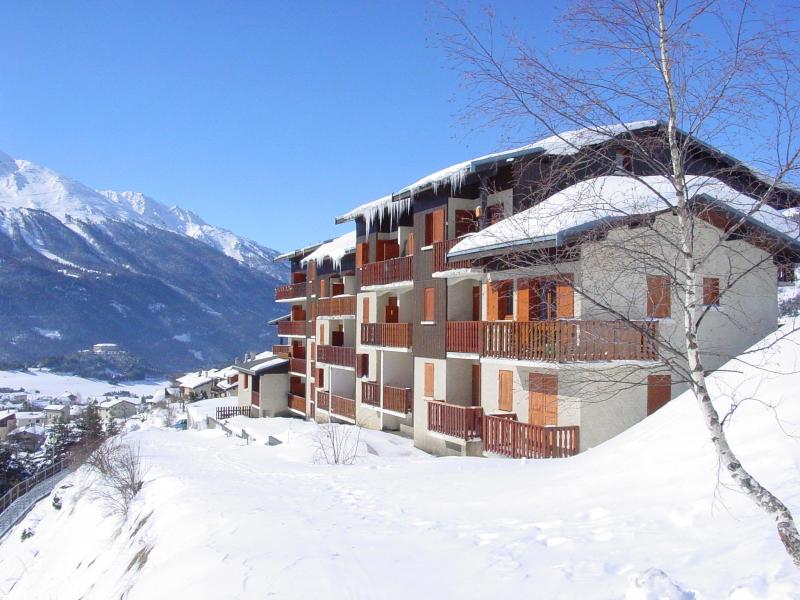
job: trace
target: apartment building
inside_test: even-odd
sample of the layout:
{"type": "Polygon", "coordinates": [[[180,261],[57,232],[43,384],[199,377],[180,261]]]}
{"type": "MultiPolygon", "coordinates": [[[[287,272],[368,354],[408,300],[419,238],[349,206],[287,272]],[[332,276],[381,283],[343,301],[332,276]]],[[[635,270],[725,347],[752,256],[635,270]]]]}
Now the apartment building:
{"type": "MultiPolygon", "coordinates": [[[[676,217],[665,201],[672,188],[651,162],[638,159],[630,147],[651,144],[657,157],[664,127],[653,120],[599,131],[568,132],[512,151],[480,157],[434,173],[390,195],[358,207],[337,218],[337,223],[355,223],[355,232],[280,256],[291,261],[292,283],[276,289],[276,299],[291,306],[289,318],[277,326],[286,343],[273,349],[294,361],[289,402],[295,413],[322,421],[335,420],[412,435],[418,447],[439,455],[567,456],[599,444],[641,420],[685,389],[664,367],[664,346],[682,348],[682,312],[662,266],[679,263],[675,241],[676,217]]],[[[708,368],[714,369],[777,327],[777,285],[792,276],[800,255],[796,229],[777,209],[800,204],[796,189],[774,186],[736,161],[699,141],[691,144],[690,191],[702,218],[696,222],[695,249],[711,255],[704,263],[702,301],[707,310],[700,332],[708,368]],[[749,213],[750,195],[769,193],[770,204],[749,213]]]]}

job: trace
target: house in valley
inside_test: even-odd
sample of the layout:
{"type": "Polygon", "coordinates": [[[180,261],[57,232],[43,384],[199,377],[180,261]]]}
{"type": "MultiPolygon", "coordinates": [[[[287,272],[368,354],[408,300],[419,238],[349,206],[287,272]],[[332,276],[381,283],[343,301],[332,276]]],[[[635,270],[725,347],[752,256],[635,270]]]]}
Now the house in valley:
{"type": "Polygon", "coordinates": [[[271,353],[261,353],[254,358],[234,366],[238,373],[238,403],[240,407],[249,407],[251,417],[272,417],[289,415],[292,411],[290,398],[291,392],[289,373],[289,360],[276,356],[271,353]]]}
{"type": "Polygon", "coordinates": [[[180,398],[185,400],[190,399],[211,398],[212,396],[215,380],[210,371],[198,370],[200,371],[191,372],[184,375],[176,380],[180,398]]]}
{"type": "MultiPolygon", "coordinates": [[[[513,150],[476,158],[433,173],[391,194],[358,207],[337,218],[338,223],[355,223],[355,230],[339,238],[281,255],[291,266],[291,283],[276,289],[276,299],[289,307],[289,317],[277,321],[278,335],[285,340],[272,351],[289,358],[291,412],[321,421],[334,420],[413,435],[416,447],[441,455],[567,456],[592,447],[630,427],[686,389],[686,381],[675,380],[665,361],[680,361],[682,308],[662,265],[677,264],[676,217],[669,202],[672,188],[654,161],[638,160],[631,147],[663,153],[664,126],[655,120],[593,130],[568,132],[513,150]],[[678,348],[677,358],[663,355],[664,345],[678,348]]],[[[700,141],[689,139],[688,186],[696,221],[694,239],[699,255],[708,250],[699,294],[705,313],[700,331],[706,368],[715,369],[778,327],[777,285],[791,275],[800,259],[797,227],[779,209],[800,205],[800,192],[788,186],[775,186],[739,162],[700,141]],[[753,197],[766,194],[769,202],[752,211],[753,197]]]]}
{"type": "Polygon", "coordinates": [[[46,431],[44,425],[29,425],[16,428],[8,434],[7,441],[20,450],[27,452],[36,452],[44,444],[46,437],[46,431]]]}
{"type": "Polygon", "coordinates": [[[131,399],[127,398],[116,398],[102,402],[98,406],[98,414],[103,421],[110,418],[117,419],[125,419],[136,415],[139,411],[139,404],[131,399]]]}
{"type": "Polygon", "coordinates": [[[17,424],[16,417],[16,413],[13,411],[2,411],[0,414],[0,441],[5,440],[9,433],[16,428],[17,424]]]}
{"type": "Polygon", "coordinates": [[[40,411],[19,411],[16,413],[17,425],[19,427],[25,427],[31,425],[46,425],[46,416],[44,412],[40,411]]]}
{"type": "Polygon", "coordinates": [[[70,406],[66,404],[50,404],[45,406],[43,411],[45,416],[45,421],[47,425],[51,425],[60,421],[67,422],[70,420],[70,406]]]}

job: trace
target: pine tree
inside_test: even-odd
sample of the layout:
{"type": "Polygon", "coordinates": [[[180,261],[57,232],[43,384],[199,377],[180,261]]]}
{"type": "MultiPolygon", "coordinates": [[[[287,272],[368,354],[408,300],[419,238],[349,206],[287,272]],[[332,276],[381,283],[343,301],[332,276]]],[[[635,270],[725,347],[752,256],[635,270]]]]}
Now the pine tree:
{"type": "Polygon", "coordinates": [[[105,432],[108,437],[117,435],[120,431],[118,426],[115,420],[109,412],[106,422],[105,432]]]}
{"type": "Polygon", "coordinates": [[[51,429],[45,447],[47,456],[52,459],[52,462],[56,462],[62,459],[67,453],[72,441],[71,436],[71,432],[69,427],[63,418],[59,418],[51,429]]]}
{"type": "Polygon", "coordinates": [[[77,422],[77,427],[81,434],[82,441],[92,443],[103,439],[104,435],[102,422],[96,405],[88,405],[85,410],[77,422]]]}

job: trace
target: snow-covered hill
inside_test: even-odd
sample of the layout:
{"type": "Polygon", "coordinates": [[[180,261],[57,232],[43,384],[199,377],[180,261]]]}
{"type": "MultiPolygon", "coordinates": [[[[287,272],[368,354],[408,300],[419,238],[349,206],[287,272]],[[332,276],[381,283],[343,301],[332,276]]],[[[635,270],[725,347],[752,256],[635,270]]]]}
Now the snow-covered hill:
{"type": "MultiPolygon", "coordinates": [[[[739,493],[719,467],[692,396],[685,394],[614,440],[568,460],[515,461],[506,459],[432,458],[413,449],[408,440],[380,432],[364,432],[363,460],[351,467],[314,464],[315,423],[283,419],[232,419],[232,429],[244,428],[259,441],[251,444],[217,431],[179,432],[149,426],[127,436],[140,445],[148,467],[146,482],[126,522],[107,517],[86,487],[85,473],[79,472],[54,492],[64,500],[59,512],[47,498],[0,545],[0,595],[10,600],[35,598],[152,600],[190,598],[194,600],[284,598],[512,598],[650,600],[792,600],[800,597],[800,575],[783,551],[772,521],[739,493]],[[284,442],[276,447],[263,444],[269,434],[284,442]],[[22,528],[31,528],[34,537],[21,541],[22,528]]],[[[747,363],[734,361],[709,379],[715,393],[744,400],[730,423],[730,441],[750,469],[800,516],[800,409],[795,390],[800,386],[800,335],[794,335],[747,357],[747,363]]]]}
{"type": "Polygon", "coordinates": [[[277,252],[205,222],[194,213],[159,203],[141,193],[97,191],[46,168],[0,153],[0,286],[4,291],[0,304],[0,364],[74,352],[99,341],[111,341],[168,370],[190,368],[204,361],[224,361],[246,350],[262,349],[272,339],[263,322],[279,312],[273,301],[273,288],[287,279],[287,266],[272,263],[277,252]],[[193,344],[174,343],[192,338],[193,344]]]}

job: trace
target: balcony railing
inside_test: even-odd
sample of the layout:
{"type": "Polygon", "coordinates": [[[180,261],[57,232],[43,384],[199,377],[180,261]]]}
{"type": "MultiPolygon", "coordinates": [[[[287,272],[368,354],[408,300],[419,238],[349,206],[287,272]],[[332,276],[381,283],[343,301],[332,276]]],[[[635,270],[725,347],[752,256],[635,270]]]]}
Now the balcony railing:
{"type": "Polygon", "coordinates": [[[480,439],[482,434],[483,412],[482,407],[468,407],[436,401],[428,401],[428,430],[438,433],[461,439],[466,441],[480,439]]]}
{"type": "Polygon", "coordinates": [[[276,287],[275,294],[276,300],[286,300],[305,297],[307,294],[307,282],[300,282],[302,283],[289,284],[276,287]]]}
{"type": "Polygon", "coordinates": [[[653,360],[658,357],[652,339],[657,331],[655,323],[637,322],[635,326],[619,321],[538,321],[524,322],[498,321],[482,322],[447,322],[446,349],[450,352],[478,353],[486,357],[559,362],[621,360],[653,360]]]}
{"type": "Polygon", "coordinates": [[[288,407],[293,410],[306,414],[306,399],[303,397],[294,394],[288,393],[288,407]]]}
{"type": "Polygon", "coordinates": [[[355,347],[337,346],[324,345],[322,346],[317,346],[317,362],[353,368],[355,367],[355,347]]]}
{"type": "Polygon", "coordinates": [[[362,403],[365,404],[376,407],[380,407],[380,387],[378,383],[375,383],[366,381],[362,381],[362,403]]]}
{"type": "Polygon", "coordinates": [[[289,335],[304,336],[306,335],[307,321],[278,321],[278,336],[284,336],[289,335]]]}
{"type": "Polygon", "coordinates": [[[292,349],[291,345],[272,345],[272,353],[277,356],[284,358],[288,358],[290,354],[292,349]]]}
{"type": "Polygon", "coordinates": [[[321,410],[329,411],[330,405],[330,396],[329,392],[321,391],[317,391],[316,398],[317,407],[321,410]]]}
{"type": "Polygon", "coordinates": [[[366,323],[361,325],[361,343],[365,345],[406,348],[410,348],[412,341],[412,327],[410,323],[366,323]]]}
{"type": "Polygon", "coordinates": [[[483,438],[485,451],[513,458],[560,458],[576,455],[579,451],[579,426],[553,427],[545,427],[518,422],[515,417],[486,415],[483,419],[483,438]]]}
{"type": "Polygon", "coordinates": [[[306,372],[307,362],[305,358],[289,358],[289,370],[292,372],[304,374],[305,376],[306,372]]]}
{"type": "Polygon", "coordinates": [[[405,256],[368,264],[361,267],[361,286],[382,285],[405,281],[411,281],[413,278],[413,256],[405,256]]]}
{"type": "Polygon", "coordinates": [[[355,315],[355,296],[343,296],[341,297],[336,297],[319,299],[316,304],[317,310],[317,316],[348,316],[355,315]]]}
{"type": "Polygon", "coordinates": [[[335,395],[330,395],[331,406],[330,413],[355,420],[355,400],[335,395]]]}
{"type": "Polygon", "coordinates": [[[399,413],[408,414],[412,412],[413,402],[413,390],[410,388],[405,388],[383,385],[383,409],[399,413]]]}
{"type": "Polygon", "coordinates": [[[450,270],[471,268],[472,264],[471,260],[458,260],[447,262],[447,252],[461,240],[456,239],[433,243],[434,258],[433,271],[437,272],[450,270]]]}

